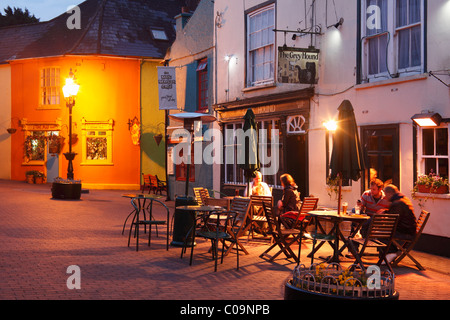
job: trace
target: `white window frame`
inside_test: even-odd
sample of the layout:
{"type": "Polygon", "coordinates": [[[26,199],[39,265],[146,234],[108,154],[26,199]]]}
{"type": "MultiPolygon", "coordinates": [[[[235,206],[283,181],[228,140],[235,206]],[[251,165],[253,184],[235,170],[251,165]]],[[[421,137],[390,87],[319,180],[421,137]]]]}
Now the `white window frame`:
{"type": "Polygon", "coordinates": [[[401,77],[414,75],[422,73],[424,69],[425,48],[426,44],[424,40],[424,25],[425,27],[424,13],[425,9],[424,0],[420,0],[421,12],[420,22],[414,23],[399,27],[397,27],[397,0],[387,0],[387,30],[383,30],[375,34],[367,35],[367,4],[369,0],[363,0],[361,8],[361,30],[363,37],[361,40],[362,82],[374,82],[389,79],[393,77],[401,77]],[[405,68],[399,69],[399,32],[406,29],[412,28],[420,25],[421,29],[421,62],[419,66],[405,68]],[[369,40],[385,35],[388,37],[387,50],[387,71],[369,75],[369,40]]]}
{"type": "MultiPolygon", "coordinates": [[[[232,181],[228,181],[228,166],[225,156],[224,171],[224,178],[225,184],[238,185],[244,185],[247,183],[244,176],[242,174],[243,180],[241,181],[237,181],[237,170],[239,170],[238,165],[236,160],[237,154],[236,147],[237,143],[235,131],[238,125],[242,129],[244,125],[244,122],[238,122],[234,123],[229,123],[224,125],[225,130],[224,135],[226,135],[227,129],[230,130],[229,126],[232,126],[233,134],[233,142],[229,144],[230,140],[226,136],[224,137],[225,147],[229,147],[233,145],[235,147],[234,156],[233,173],[233,177],[232,181]]],[[[265,129],[265,124],[270,121],[272,122],[272,128],[276,128],[276,122],[279,121],[281,126],[281,119],[277,118],[270,118],[272,119],[257,120],[258,126],[258,130],[265,129]]],[[[279,179],[281,174],[279,171],[274,179],[275,185],[269,184],[270,187],[281,188],[281,183],[279,179]]],[[[279,153],[280,158],[278,159],[279,163],[282,163],[282,152],[279,153]]],[[[267,183],[267,177],[263,176],[263,181],[267,183]]],[[[277,128],[280,130],[282,128],[277,128]]]]}
{"type": "MultiPolygon", "coordinates": [[[[442,124],[438,127],[418,127],[417,134],[417,148],[418,174],[421,175],[427,175],[430,173],[425,171],[425,159],[436,159],[436,163],[439,159],[448,159],[449,163],[449,172],[447,172],[447,177],[450,177],[450,126],[447,124],[442,124]],[[448,144],[447,155],[436,155],[436,130],[434,130],[434,155],[423,155],[423,129],[441,129],[446,127],[448,136],[448,144]]],[[[437,163],[436,164],[437,171],[439,169],[437,163]]],[[[439,172],[435,173],[439,175],[443,174],[439,172]]]]}
{"type": "Polygon", "coordinates": [[[247,64],[247,87],[252,87],[270,84],[274,83],[275,79],[275,64],[276,60],[275,45],[275,34],[272,29],[275,29],[275,5],[274,3],[256,10],[247,14],[246,20],[247,26],[247,50],[246,54],[247,64]],[[270,56],[263,59],[262,63],[263,67],[262,66],[263,77],[259,80],[254,79],[254,66],[253,60],[251,57],[252,52],[259,50],[265,50],[267,49],[271,50],[270,56]],[[251,26],[251,19],[268,11],[273,11],[273,24],[262,27],[252,33],[251,26]],[[269,42],[254,48],[251,47],[251,35],[258,32],[265,32],[269,38],[269,42]],[[268,63],[269,75],[265,75],[264,68],[268,63]]]}
{"type": "Polygon", "coordinates": [[[82,159],[81,165],[114,165],[112,156],[113,152],[113,144],[112,137],[114,122],[113,120],[103,121],[86,121],[83,117],[82,122],[82,159]],[[87,138],[91,137],[106,138],[107,144],[107,159],[87,159],[87,138]]]}
{"type": "Polygon", "coordinates": [[[49,67],[44,67],[40,69],[39,77],[39,109],[59,109],[61,101],[61,76],[60,67],[56,66],[49,67]]]}

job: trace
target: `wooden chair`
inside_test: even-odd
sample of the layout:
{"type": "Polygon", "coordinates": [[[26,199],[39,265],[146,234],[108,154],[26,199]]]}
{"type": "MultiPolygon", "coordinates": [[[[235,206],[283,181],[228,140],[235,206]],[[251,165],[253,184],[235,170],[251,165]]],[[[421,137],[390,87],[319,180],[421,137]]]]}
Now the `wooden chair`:
{"type": "Polygon", "coordinates": [[[276,257],[282,253],[288,258],[293,258],[298,264],[299,258],[293,251],[290,247],[294,243],[299,241],[301,235],[301,231],[297,229],[282,229],[280,223],[277,218],[271,207],[263,203],[263,209],[269,225],[268,233],[273,237],[273,244],[258,257],[262,258],[266,256],[269,258],[269,261],[273,261],[276,257]],[[269,256],[268,253],[277,246],[281,249],[275,254],[273,256],[269,256]]]}
{"type": "Polygon", "coordinates": [[[306,230],[306,228],[309,224],[311,220],[311,216],[307,215],[308,212],[316,210],[318,205],[319,198],[311,197],[305,197],[300,209],[297,219],[292,226],[293,229],[297,229],[302,228],[302,230],[306,230]]]}
{"type": "MultiPolygon", "coordinates": [[[[236,245],[237,254],[239,254],[239,250],[244,252],[247,256],[249,253],[241,242],[239,238],[243,237],[246,230],[246,226],[249,215],[251,203],[251,200],[247,198],[235,198],[232,203],[230,211],[233,216],[233,223],[229,226],[228,231],[232,238],[224,240],[237,244],[236,245]]],[[[232,245],[227,248],[225,255],[229,253],[232,248],[232,245]]]]}
{"type": "Polygon", "coordinates": [[[424,210],[422,210],[420,215],[416,223],[416,234],[414,239],[410,240],[398,239],[394,237],[392,241],[394,246],[396,246],[398,250],[402,252],[400,255],[391,262],[392,266],[397,266],[400,261],[407,256],[411,259],[419,270],[423,271],[425,268],[411,255],[411,251],[419,239],[421,235],[430,216],[430,213],[424,210]]]}
{"type": "Polygon", "coordinates": [[[206,199],[208,196],[208,192],[206,188],[200,187],[195,187],[197,188],[193,188],[195,198],[199,206],[200,205],[206,205],[206,199]]]}
{"type": "Polygon", "coordinates": [[[251,234],[252,240],[254,237],[254,232],[255,230],[264,235],[264,237],[267,236],[265,228],[263,227],[266,222],[267,224],[267,219],[264,214],[263,207],[263,202],[268,206],[273,207],[273,196],[267,196],[251,195],[250,197],[251,201],[251,205],[249,223],[247,227],[249,230],[249,238],[251,234]]]}
{"type": "Polygon", "coordinates": [[[135,212],[130,228],[128,242],[128,248],[130,245],[130,241],[133,228],[134,226],[136,241],[136,251],[138,251],[139,245],[139,225],[149,226],[148,247],[151,243],[152,226],[165,225],[167,226],[166,243],[166,250],[170,249],[169,248],[169,210],[167,206],[159,200],[153,199],[145,199],[145,200],[141,197],[135,197],[131,199],[131,203],[134,208],[135,212]],[[166,211],[167,215],[166,220],[155,220],[152,214],[153,207],[155,203],[162,205],[166,211]],[[149,212],[149,217],[150,218],[146,219],[144,214],[143,219],[141,219],[141,211],[143,211],[143,205],[142,201],[150,201],[150,204],[146,208],[149,212]]]}
{"type": "Polygon", "coordinates": [[[155,186],[151,184],[150,175],[148,174],[144,174],[142,173],[144,182],[142,186],[142,192],[143,194],[146,188],[150,189],[148,191],[149,194],[152,190],[154,191],[155,186]]]}
{"type": "Polygon", "coordinates": [[[156,176],[150,175],[149,174],[150,183],[151,187],[156,195],[159,192],[162,196],[162,190],[160,186],[158,184],[158,180],[156,176]]]}
{"type": "Polygon", "coordinates": [[[159,179],[157,175],[155,175],[157,182],[157,187],[160,192],[161,195],[163,190],[164,191],[167,193],[167,185],[166,181],[162,180],[159,179]]]}
{"type": "Polygon", "coordinates": [[[380,266],[383,261],[385,262],[391,272],[394,273],[390,264],[386,259],[386,255],[390,246],[398,223],[399,215],[397,214],[374,214],[371,219],[366,238],[357,239],[349,237],[348,240],[348,248],[355,258],[354,264],[358,263],[362,270],[364,271],[364,262],[362,261],[362,257],[366,248],[371,247],[376,247],[379,251],[379,259],[376,265],[380,266]],[[355,245],[355,242],[363,247],[358,251],[355,245]]]}

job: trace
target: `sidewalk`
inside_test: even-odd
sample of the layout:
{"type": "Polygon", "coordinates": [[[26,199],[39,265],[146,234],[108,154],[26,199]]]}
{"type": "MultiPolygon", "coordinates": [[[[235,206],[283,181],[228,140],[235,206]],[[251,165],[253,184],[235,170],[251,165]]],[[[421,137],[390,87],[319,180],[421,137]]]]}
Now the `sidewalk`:
{"type": "MultiPolygon", "coordinates": [[[[23,182],[0,180],[0,299],[5,300],[17,299],[22,300],[94,300],[134,300],[138,299],[163,300],[284,300],[284,285],[291,275],[296,263],[281,256],[272,263],[258,257],[267,248],[267,244],[255,241],[246,244],[250,255],[240,255],[240,269],[236,271],[236,255],[233,253],[226,257],[215,274],[213,263],[207,251],[208,243],[200,241],[194,251],[193,265],[189,267],[189,253],[180,260],[181,249],[173,246],[165,250],[165,227],[159,228],[159,239],[153,234],[151,248],[147,247],[147,235],[141,236],[139,251],[135,250],[135,239],[132,238],[131,246],[127,247],[128,234],[121,235],[124,220],[131,210],[130,200],[120,196],[131,191],[107,190],[91,190],[78,201],[51,200],[50,185],[30,185],[23,182]],[[71,274],[67,273],[67,268],[72,265],[79,266],[81,271],[81,290],[68,290],[66,283],[71,274]]],[[[450,300],[450,259],[415,251],[414,256],[426,267],[426,271],[418,271],[406,257],[396,269],[396,289],[400,294],[400,300],[450,300]]],[[[309,252],[308,243],[302,249],[302,262],[310,261],[305,257],[309,252]]],[[[173,215],[174,201],[166,202],[173,215]]],[[[320,255],[330,253],[323,249],[320,255]]]]}

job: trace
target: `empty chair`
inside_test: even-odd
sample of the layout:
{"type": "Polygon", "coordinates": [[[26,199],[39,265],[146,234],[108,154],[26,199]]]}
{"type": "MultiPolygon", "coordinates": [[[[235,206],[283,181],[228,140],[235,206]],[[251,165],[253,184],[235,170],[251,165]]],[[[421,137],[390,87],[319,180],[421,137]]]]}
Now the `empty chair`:
{"type": "MultiPolygon", "coordinates": [[[[250,210],[251,200],[246,198],[234,198],[231,208],[229,212],[232,214],[233,218],[232,224],[228,228],[228,232],[232,237],[229,239],[225,239],[225,243],[228,241],[236,244],[236,249],[239,255],[239,251],[243,251],[246,255],[250,254],[248,252],[240,240],[246,230],[246,226],[249,215],[250,210]]],[[[225,256],[229,253],[233,246],[231,244],[227,249],[225,256]]]]}
{"type": "Polygon", "coordinates": [[[128,242],[128,246],[130,246],[130,241],[132,232],[134,226],[134,231],[136,239],[136,252],[139,248],[139,229],[140,225],[149,226],[148,245],[149,247],[151,243],[152,226],[163,225],[167,225],[166,242],[166,250],[170,249],[169,248],[169,209],[165,204],[160,201],[156,199],[140,197],[140,196],[131,198],[131,203],[134,208],[135,212],[133,218],[130,228],[128,242]],[[155,203],[162,206],[166,210],[167,215],[165,220],[156,220],[153,215],[154,205],[155,203]],[[149,212],[149,219],[146,219],[144,213],[143,214],[144,201],[150,201],[150,204],[146,208],[149,212]],[[143,216],[141,220],[141,211],[143,216]]]}
{"type": "Polygon", "coordinates": [[[411,251],[419,239],[422,233],[429,218],[430,213],[424,210],[422,210],[420,215],[416,223],[416,234],[413,240],[398,239],[394,237],[392,241],[393,243],[401,253],[399,256],[398,256],[391,262],[392,266],[397,266],[400,261],[407,256],[411,259],[419,270],[425,270],[425,268],[411,255],[411,251]]]}
{"type": "Polygon", "coordinates": [[[266,236],[266,230],[265,225],[267,222],[266,216],[264,215],[263,206],[263,202],[268,206],[273,207],[273,196],[267,196],[251,195],[250,197],[251,201],[251,205],[250,214],[249,224],[247,228],[249,228],[249,238],[251,234],[253,240],[253,234],[255,230],[260,233],[266,236]]]}
{"type": "Polygon", "coordinates": [[[148,174],[142,174],[143,176],[143,180],[144,182],[142,186],[142,193],[144,193],[145,189],[148,188],[148,193],[151,193],[149,192],[154,191],[155,187],[152,183],[150,179],[150,175],[148,174]]]}
{"type": "Polygon", "coordinates": [[[348,248],[355,258],[355,264],[358,263],[362,270],[365,270],[363,260],[362,262],[362,257],[366,248],[375,247],[379,250],[379,259],[376,265],[380,266],[383,261],[387,264],[389,270],[393,273],[392,267],[385,257],[392,242],[393,236],[397,226],[399,215],[397,214],[374,214],[371,219],[366,238],[357,239],[350,237],[348,239],[348,248]],[[363,246],[358,251],[356,244],[363,246]]]}

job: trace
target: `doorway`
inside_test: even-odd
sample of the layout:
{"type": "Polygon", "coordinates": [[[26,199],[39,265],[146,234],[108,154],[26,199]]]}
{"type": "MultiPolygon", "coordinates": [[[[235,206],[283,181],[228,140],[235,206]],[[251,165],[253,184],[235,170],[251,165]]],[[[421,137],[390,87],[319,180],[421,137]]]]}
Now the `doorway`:
{"type": "Polygon", "coordinates": [[[46,157],[47,161],[46,163],[47,177],[47,182],[53,182],[55,178],[59,177],[59,154],[57,153],[50,153],[49,150],[49,144],[47,144],[47,153],[46,157]]]}
{"type": "Polygon", "coordinates": [[[309,195],[308,180],[308,164],[307,157],[308,153],[307,142],[307,134],[302,134],[300,135],[287,135],[286,140],[286,146],[285,150],[289,150],[289,152],[286,152],[286,173],[290,174],[296,182],[302,198],[303,199],[309,195]]]}
{"type": "Polygon", "coordinates": [[[381,180],[386,184],[392,184],[399,186],[400,182],[399,167],[399,126],[395,124],[393,125],[387,125],[367,126],[361,127],[361,132],[363,153],[366,169],[363,173],[362,191],[369,189],[370,179],[377,178],[381,180]]]}

